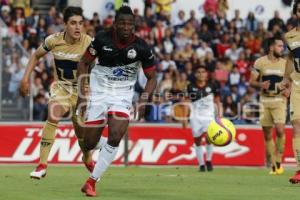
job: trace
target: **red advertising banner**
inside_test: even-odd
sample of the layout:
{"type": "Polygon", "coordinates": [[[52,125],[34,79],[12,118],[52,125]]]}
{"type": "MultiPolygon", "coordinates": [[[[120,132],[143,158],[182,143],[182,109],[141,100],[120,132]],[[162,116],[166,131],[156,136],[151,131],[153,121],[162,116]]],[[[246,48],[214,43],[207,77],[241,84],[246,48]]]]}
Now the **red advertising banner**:
{"type": "MultiPolygon", "coordinates": [[[[190,129],[184,129],[170,126],[144,125],[145,126],[138,125],[129,127],[129,156],[128,158],[129,164],[136,165],[196,165],[197,162],[190,129]]],[[[19,125],[15,124],[13,125],[0,125],[0,163],[37,163],[39,158],[39,143],[41,136],[42,125],[19,125]]],[[[237,127],[237,133],[236,140],[229,145],[224,147],[214,147],[213,163],[216,165],[263,166],[265,162],[265,150],[263,136],[260,127],[237,127]]],[[[75,164],[81,162],[81,154],[74,131],[71,125],[61,125],[57,130],[56,135],[56,139],[49,156],[49,163],[66,163],[75,164]]],[[[291,128],[286,128],[286,149],[284,157],[284,162],[289,163],[294,163],[292,147],[292,139],[291,128]]],[[[122,141],[117,155],[114,164],[122,164],[124,159],[124,141],[122,141]]],[[[98,151],[94,151],[93,158],[97,160],[98,151]]],[[[107,128],[104,134],[107,135],[107,128]]]]}

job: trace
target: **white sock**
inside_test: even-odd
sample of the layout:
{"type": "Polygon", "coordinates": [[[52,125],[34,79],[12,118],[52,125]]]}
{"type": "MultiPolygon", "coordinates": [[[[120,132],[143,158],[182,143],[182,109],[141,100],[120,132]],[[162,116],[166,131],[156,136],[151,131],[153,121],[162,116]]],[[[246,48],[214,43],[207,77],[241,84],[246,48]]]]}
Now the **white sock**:
{"type": "Polygon", "coordinates": [[[198,160],[199,166],[202,165],[204,165],[204,158],[202,146],[201,145],[199,146],[195,146],[196,155],[198,160]]]}
{"type": "Polygon", "coordinates": [[[97,162],[91,176],[92,179],[96,180],[102,176],[114,159],[117,153],[118,149],[118,147],[113,147],[106,143],[99,153],[97,162]]]}
{"type": "Polygon", "coordinates": [[[212,160],[213,152],[213,145],[211,144],[207,144],[206,147],[206,159],[207,161],[211,161],[212,160]]]}
{"type": "Polygon", "coordinates": [[[104,137],[102,135],[99,141],[94,149],[100,149],[101,150],[107,142],[107,137],[104,137]]]}

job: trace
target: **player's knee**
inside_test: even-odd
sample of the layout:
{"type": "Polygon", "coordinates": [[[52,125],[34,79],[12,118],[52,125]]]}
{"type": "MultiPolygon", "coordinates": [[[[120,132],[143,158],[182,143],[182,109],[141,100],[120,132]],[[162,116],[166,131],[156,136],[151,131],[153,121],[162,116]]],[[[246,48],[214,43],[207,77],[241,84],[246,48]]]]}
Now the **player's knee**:
{"type": "Polygon", "coordinates": [[[112,146],[115,147],[119,146],[119,144],[122,138],[120,135],[116,134],[110,134],[109,139],[108,137],[108,141],[107,143],[112,146]]]}

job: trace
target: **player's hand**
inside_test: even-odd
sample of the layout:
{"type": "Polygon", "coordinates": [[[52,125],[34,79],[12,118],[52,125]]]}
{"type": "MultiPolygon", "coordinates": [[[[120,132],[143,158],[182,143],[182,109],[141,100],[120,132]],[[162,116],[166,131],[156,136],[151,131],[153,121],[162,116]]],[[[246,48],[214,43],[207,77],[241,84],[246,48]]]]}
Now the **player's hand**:
{"type": "Polygon", "coordinates": [[[286,89],[290,88],[290,81],[288,79],[284,79],[281,83],[280,81],[279,87],[278,85],[279,90],[284,91],[282,90],[286,89]]]}
{"type": "Polygon", "coordinates": [[[23,97],[25,97],[29,95],[29,89],[30,87],[29,80],[25,79],[22,79],[20,83],[19,90],[20,95],[23,97]]]}
{"type": "Polygon", "coordinates": [[[140,104],[139,106],[138,113],[138,119],[139,121],[143,121],[145,116],[145,105],[144,104],[140,104]]]}
{"type": "Polygon", "coordinates": [[[267,81],[262,82],[261,87],[263,89],[269,89],[270,85],[270,81],[269,80],[267,81]]]}
{"type": "Polygon", "coordinates": [[[284,97],[288,98],[289,97],[291,92],[289,88],[286,88],[282,90],[281,93],[284,97]]]}
{"type": "Polygon", "coordinates": [[[76,115],[81,117],[84,118],[86,110],[87,104],[87,98],[85,97],[78,97],[77,101],[76,110],[76,115]]]}

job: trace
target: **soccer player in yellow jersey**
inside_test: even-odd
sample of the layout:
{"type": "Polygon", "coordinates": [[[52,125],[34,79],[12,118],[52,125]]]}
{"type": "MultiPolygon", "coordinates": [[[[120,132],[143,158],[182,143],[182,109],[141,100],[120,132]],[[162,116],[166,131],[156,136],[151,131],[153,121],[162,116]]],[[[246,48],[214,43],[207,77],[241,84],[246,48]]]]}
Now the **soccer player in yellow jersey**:
{"type": "Polygon", "coordinates": [[[83,10],[79,7],[67,7],[64,12],[64,22],[65,28],[63,32],[53,34],[47,37],[44,42],[35,52],[31,57],[27,65],[26,71],[20,85],[20,94],[25,97],[29,92],[29,87],[30,76],[39,59],[49,52],[53,53],[54,60],[55,82],[51,85],[50,92],[50,98],[48,106],[48,117],[43,129],[40,145],[40,160],[38,165],[34,171],[30,173],[30,177],[33,178],[40,179],[46,175],[47,164],[48,156],[55,139],[55,133],[59,120],[69,111],[72,115],[72,120],[76,134],[78,138],[79,145],[83,153],[83,161],[89,171],[93,171],[94,165],[90,153],[85,147],[80,129],[77,123],[77,118],[75,112],[75,108],[77,100],[77,79],[76,75],[77,71],[77,64],[91,41],[90,37],[82,32],[83,28],[83,10]]]}
{"type": "Polygon", "coordinates": [[[293,128],[293,146],[294,154],[297,164],[297,170],[294,176],[289,179],[290,182],[294,184],[296,183],[300,183],[300,108],[299,104],[300,100],[300,0],[296,0],[293,6],[293,12],[297,17],[298,22],[298,26],[293,29],[285,34],[285,38],[289,51],[284,78],[284,79],[281,85],[282,89],[291,91],[290,102],[290,112],[291,120],[293,128]]]}
{"type": "Polygon", "coordinates": [[[251,86],[260,88],[261,90],[260,101],[262,108],[261,110],[260,121],[264,134],[265,144],[267,152],[271,159],[272,166],[271,175],[282,174],[283,172],[283,168],[281,165],[282,156],[284,151],[285,137],[284,131],[286,118],[287,98],[280,92],[279,85],[283,78],[285,70],[286,60],[282,58],[282,54],[284,47],[284,43],[282,39],[273,37],[269,39],[268,44],[268,54],[257,59],[254,65],[254,69],[251,73],[251,77],[250,82],[251,86]],[[272,133],[273,125],[276,130],[276,148],[273,140],[272,133]]]}

